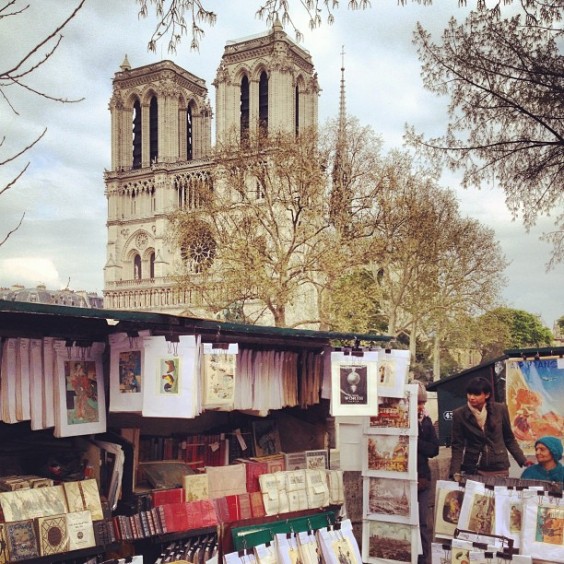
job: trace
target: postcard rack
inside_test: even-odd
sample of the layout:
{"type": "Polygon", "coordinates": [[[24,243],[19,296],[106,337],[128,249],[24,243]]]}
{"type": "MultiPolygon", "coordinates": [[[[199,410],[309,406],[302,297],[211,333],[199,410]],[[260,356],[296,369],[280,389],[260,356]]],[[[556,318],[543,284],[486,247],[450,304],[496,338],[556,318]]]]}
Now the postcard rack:
{"type": "Polygon", "coordinates": [[[309,531],[314,531],[337,523],[340,507],[334,509],[283,519],[281,515],[273,516],[271,521],[267,521],[268,517],[263,517],[260,523],[239,527],[235,527],[231,529],[234,550],[238,550],[250,549],[256,546],[272,541],[275,534],[287,533],[295,533],[309,531]]]}

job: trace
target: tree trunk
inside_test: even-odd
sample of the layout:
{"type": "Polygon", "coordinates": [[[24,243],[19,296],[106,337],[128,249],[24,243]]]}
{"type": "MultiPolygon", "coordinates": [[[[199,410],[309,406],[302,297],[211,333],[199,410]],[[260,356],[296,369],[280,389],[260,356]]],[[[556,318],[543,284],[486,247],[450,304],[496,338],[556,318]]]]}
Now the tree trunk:
{"type": "Polygon", "coordinates": [[[434,336],[433,347],[433,381],[436,381],[440,379],[440,340],[441,340],[439,332],[437,331],[434,336]]]}

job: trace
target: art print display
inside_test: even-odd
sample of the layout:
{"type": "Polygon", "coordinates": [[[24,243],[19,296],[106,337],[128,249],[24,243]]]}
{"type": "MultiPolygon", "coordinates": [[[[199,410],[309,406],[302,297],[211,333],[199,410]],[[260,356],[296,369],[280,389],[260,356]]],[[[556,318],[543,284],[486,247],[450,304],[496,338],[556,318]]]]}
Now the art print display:
{"type": "Polygon", "coordinates": [[[384,519],[391,522],[399,522],[413,524],[417,524],[417,483],[413,480],[398,480],[393,478],[363,477],[363,500],[364,504],[363,513],[364,517],[370,519],[384,519]]]}
{"type": "Polygon", "coordinates": [[[385,397],[403,397],[405,387],[407,383],[410,363],[410,350],[389,349],[378,351],[377,383],[379,395],[385,397]]]}
{"type": "Polygon", "coordinates": [[[328,469],[328,454],[327,450],[323,450],[311,450],[305,451],[306,463],[306,468],[313,470],[324,469],[328,469]]]}
{"type": "Polygon", "coordinates": [[[102,363],[101,359],[104,348],[104,343],[96,342],[87,347],[75,346],[68,346],[59,340],[56,344],[57,360],[57,377],[56,382],[57,392],[56,396],[57,404],[55,427],[55,436],[64,437],[106,432],[106,413],[102,363]]]}
{"type": "Polygon", "coordinates": [[[377,476],[395,478],[412,479],[416,479],[416,437],[412,437],[407,435],[365,435],[363,438],[363,475],[368,476],[377,476]]]}
{"type": "Polygon", "coordinates": [[[144,348],[144,374],[142,412],[143,416],[187,418],[195,418],[201,411],[201,395],[199,373],[199,354],[200,348],[199,337],[191,335],[180,335],[177,341],[167,341],[164,336],[143,338],[144,348]]]}
{"type": "Polygon", "coordinates": [[[372,415],[376,414],[378,409],[378,390],[376,376],[378,354],[374,352],[364,352],[362,356],[355,356],[334,351],[331,355],[331,381],[332,385],[331,398],[331,412],[333,416],[344,415],[353,416],[372,415]]]}
{"type": "Polygon", "coordinates": [[[238,345],[233,343],[228,345],[224,348],[215,348],[213,344],[204,342],[203,347],[202,367],[203,371],[203,407],[209,409],[216,408],[229,409],[233,409],[235,394],[236,368],[237,363],[238,345]]]}
{"type": "Polygon", "coordinates": [[[458,528],[485,535],[494,534],[495,502],[493,488],[488,488],[482,483],[471,480],[467,480],[465,486],[465,492],[458,522],[458,528]]]}
{"type": "Polygon", "coordinates": [[[521,552],[530,556],[534,559],[539,559],[554,562],[564,562],[564,501],[560,498],[537,495],[524,499],[524,526],[522,534],[521,552]]]}
{"type": "Polygon", "coordinates": [[[141,331],[134,338],[126,333],[117,333],[109,335],[110,353],[110,412],[141,412],[143,403],[143,389],[144,353],[143,338],[150,335],[150,331],[141,331]]]}
{"type": "Polygon", "coordinates": [[[318,543],[322,554],[322,559],[325,564],[362,564],[363,560],[356,540],[353,533],[352,525],[350,519],[343,520],[338,528],[323,528],[318,530],[316,534],[318,543]]]}
{"type": "Polygon", "coordinates": [[[435,520],[434,533],[437,538],[453,538],[455,530],[457,528],[463,501],[465,493],[463,488],[456,482],[444,480],[437,480],[436,485],[435,514],[435,520]]]}
{"type": "Polygon", "coordinates": [[[252,426],[255,454],[257,457],[271,455],[280,453],[281,449],[280,438],[277,423],[273,420],[269,419],[265,420],[252,421],[252,426]]]}
{"type": "Polygon", "coordinates": [[[535,438],[548,435],[561,436],[564,425],[564,367],[557,357],[548,357],[537,360],[507,359],[506,364],[506,401],[514,433],[525,455],[534,455],[534,446],[535,438]]]}
{"type": "Polygon", "coordinates": [[[418,558],[418,527],[413,525],[372,520],[364,520],[362,534],[362,561],[369,564],[396,563],[416,563],[418,558]]]}
{"type": "Polygon", "coordinates": [[[402,434],[417,435],[418,430],[417,423],[417,385],[411,384],[406,385],[402,397],[378,397],[378,414],[367,418],[364,430],[364,434],[402,434]]]}

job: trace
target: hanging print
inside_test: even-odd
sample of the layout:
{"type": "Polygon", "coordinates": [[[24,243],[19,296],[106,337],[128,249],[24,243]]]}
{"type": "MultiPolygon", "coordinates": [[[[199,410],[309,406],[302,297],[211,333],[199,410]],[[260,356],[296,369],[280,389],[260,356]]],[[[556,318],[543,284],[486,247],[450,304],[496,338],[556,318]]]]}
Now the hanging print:
{"type": "Polygon", "coordinates": [[[179,357],[172,357],[162,358],[160,360],[160,369],[157,376],[160,393],[170,395],[178,395],[179,391],[180,363],[179,357]]]}
{"type": "Polygon", "coordinates": [[[506,363],[506,400],[514,433],[522,449],[526,455],[533,455],[535,438],[548,435],[560,436],[564,427],[564,367],[561,359],[555,357],[547,358],[535,360],[508,359],[506,363]]]}

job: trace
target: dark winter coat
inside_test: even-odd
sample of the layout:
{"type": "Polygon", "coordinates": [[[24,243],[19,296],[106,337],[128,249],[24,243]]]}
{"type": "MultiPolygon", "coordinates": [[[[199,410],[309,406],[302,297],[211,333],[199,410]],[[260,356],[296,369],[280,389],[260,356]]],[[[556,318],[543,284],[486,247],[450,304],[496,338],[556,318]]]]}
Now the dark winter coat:
{"type": "Polygon", "coordinates": [[[526,458],[516,440],[510,425],[509,415],[506,404],[492,402],[488,416],[491,421],[486,426],[484,432],[479,426],[474,416],[467,405],[457,408],[453,413],[452,438],[451,446],[452,450],[450,470],[450,476],[463,471],[469,474],[474,474],[479,470],[491,472],[508,470],[509,464],[508,450],[519,465],[524,466],[526,458]],[[491,422],[495,425],[493,434],[489,430],[491,422]]]}
{"type": "Polygon", "coordinates": [[[439,451],[439,442],[435,428],[430,417],[424,416],[419,423],[419,431],[417,443],[417,471],[419,480],[423,479],[429,481],[431,478],[431,472],[428,460],[438,455],[439,451]]]}

